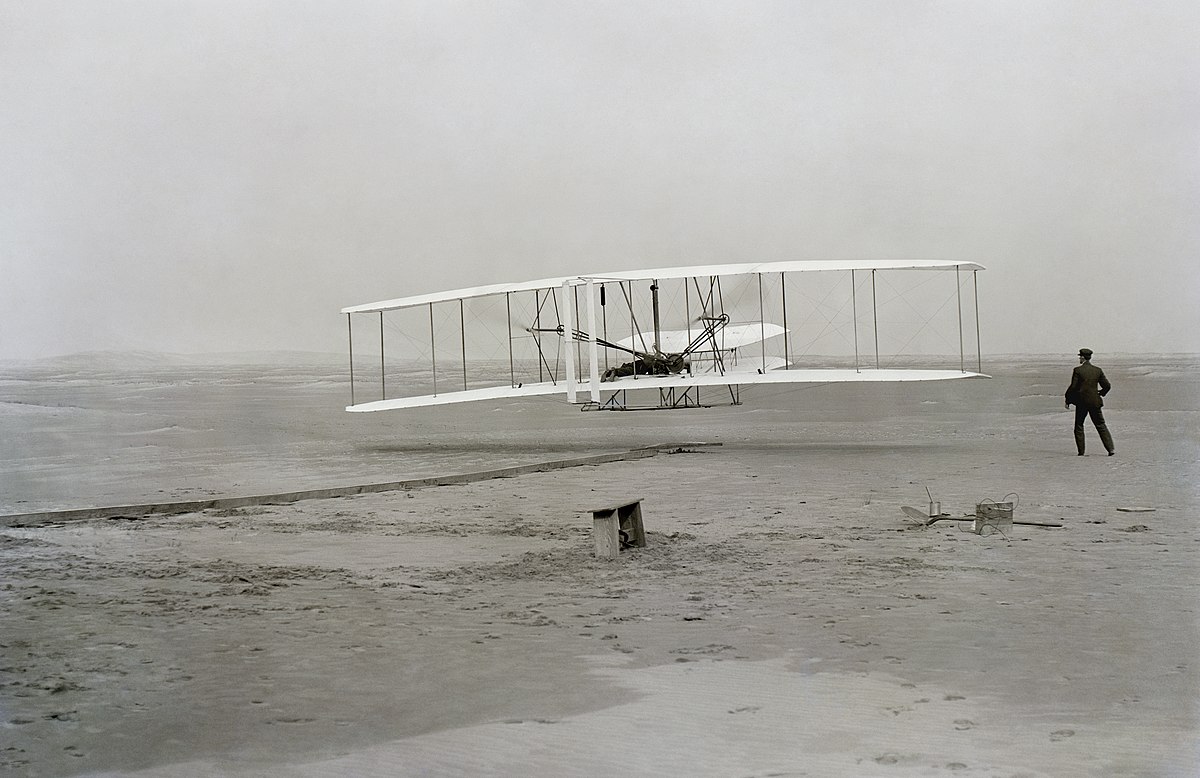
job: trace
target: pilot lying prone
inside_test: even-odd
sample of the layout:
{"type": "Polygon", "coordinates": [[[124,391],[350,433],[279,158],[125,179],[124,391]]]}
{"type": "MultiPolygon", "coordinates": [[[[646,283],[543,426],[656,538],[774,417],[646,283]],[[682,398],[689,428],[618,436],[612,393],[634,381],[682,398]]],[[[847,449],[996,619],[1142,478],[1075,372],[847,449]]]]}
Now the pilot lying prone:
{"type": "Polygon", "coordinates": [[[601,377],[601,381],[608,382],[620,377],[635,375],[662,375],[677,374],[686,370],[690,371],[690,365],[681,354],[663,354],[661,355],[645,355],[618,367],[608,368],[601,377]]]}

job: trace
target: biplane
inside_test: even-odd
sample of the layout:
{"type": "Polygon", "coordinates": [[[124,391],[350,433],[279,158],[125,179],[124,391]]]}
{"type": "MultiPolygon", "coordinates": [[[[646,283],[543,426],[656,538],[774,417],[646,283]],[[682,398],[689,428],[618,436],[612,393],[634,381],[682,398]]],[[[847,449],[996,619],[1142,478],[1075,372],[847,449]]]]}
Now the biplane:
{"type": "Polygon", "coordinates": [[[558,394],[585,410],[634,410],[739,405],[743,386],[768,385],[930,381],[982,377],[977,273],[984,268],[974,262],[935,260],[814,260],[677,267],[548,278],[525,282],[470,287],[346,307],[350,362],[351,413],[558,394]],[[966,349],[964,310],[974,313],[974,349],[966,349]],[[364,400],[360,384],[377,382],[379,394],[364,400]],[[975,356],[975,370],[967,370],[968,354],[975,356]]]}

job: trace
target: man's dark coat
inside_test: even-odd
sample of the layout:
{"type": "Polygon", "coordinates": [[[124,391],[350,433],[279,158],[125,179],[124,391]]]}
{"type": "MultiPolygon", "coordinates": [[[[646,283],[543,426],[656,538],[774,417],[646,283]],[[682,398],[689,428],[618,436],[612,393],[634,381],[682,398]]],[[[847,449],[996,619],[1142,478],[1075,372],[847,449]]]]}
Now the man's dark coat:
{"type": "Polygon", "coordinates": [[[1082,408],[1099,408],[1104,407],[1102,397],[1110,391],[1111,385],[1100,368],[1093,365],[1089,362],[1085,362],[1074,368],[1070,385],[1065,394],[1066,402],[1082,408]]]}

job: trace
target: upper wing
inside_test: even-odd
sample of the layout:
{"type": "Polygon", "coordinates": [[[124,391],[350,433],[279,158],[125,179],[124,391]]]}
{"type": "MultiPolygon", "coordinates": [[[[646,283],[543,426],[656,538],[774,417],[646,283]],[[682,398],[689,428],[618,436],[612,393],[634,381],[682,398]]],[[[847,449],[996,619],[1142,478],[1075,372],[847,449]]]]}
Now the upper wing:
{"type": "Polygon", "coordinates": [[[469,287],[449,291],[405,297],[343,308],[343,314],[383,311],[449,301],[462,300],[491,295],[558,288],[566,284],[577,286],[591,281],[606,282],[726,276],[749,274],[833,271],[918,269],[941,270],[956,268],[966,271],[985,269],[977,263],[953,260],[797,260],[776,262],[707,265],[610,272],[588,275],[555,277],[525,282],[469,287]]]}

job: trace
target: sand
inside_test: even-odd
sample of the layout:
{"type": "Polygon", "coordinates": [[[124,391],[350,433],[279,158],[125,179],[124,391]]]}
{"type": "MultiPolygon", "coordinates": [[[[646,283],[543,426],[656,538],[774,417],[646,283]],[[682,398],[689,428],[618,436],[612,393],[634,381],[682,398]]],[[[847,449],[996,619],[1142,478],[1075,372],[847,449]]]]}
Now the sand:
{"type": "MultiPolygon", "coordinates": [[[[165,398],[131,449],[151,439],[161,454],[115,453],[116,465],[157,476],[136,482],[111,477],[113,464],[75,462],[70,451],[37,454],[42,471],[74,473],[84,486],[62,487],[57,477],[19,478],[21,456],[5,459],[7,509],[84,507],[79,490],[125,502],[157,494],[234,493],[227,470],[242,456],[259,461],[249,487],[380,480],[442,469],[451,473],[663,442],[663,452],[649,458],[422,489],[191,514],[0,527],[0,768],[21,775],[229,775],[1188,776],[1198,774],[1200,733],[1200,532],[1197,528],[1200,396],[1196,361],[1145,357],[1105,365],[1117,388],[1107,410],[1120,454],[1076,458],[1060,396],[1070,366],[1013,361],[995,379],[927,389],[821,390],[764,396],[739,408],[644,414],[584,414],[544,404],[392,417],[376,436],[408,434],[407,442],[339,443],[333,412],[307,424],[283,423],[269,453],[221,443],[163,446],[162,422],[189,424],[190,403],[165,398]],[[1065,524],[977,536],[955,521],[920,528],[900,513],[900,505],[926,506],[926,487],[953,514],[1016,492],[1016,518],[1065,524]],[[642,497],[648,545],[605,561],[593,556],[589,508],[630,497],[642,497]],[[401,469],[379,464],[389,446],[401,469]]],[[[102,403],[88,402],[67,413],[87,417],[102,403]]]]}

